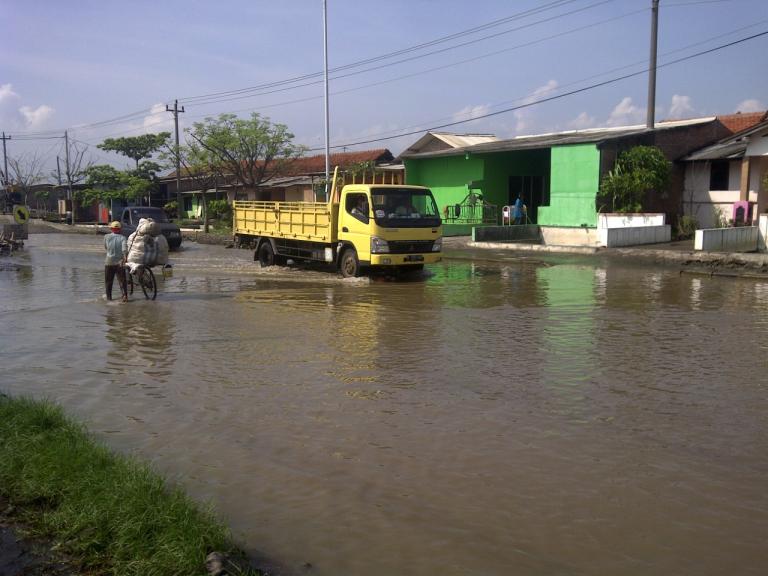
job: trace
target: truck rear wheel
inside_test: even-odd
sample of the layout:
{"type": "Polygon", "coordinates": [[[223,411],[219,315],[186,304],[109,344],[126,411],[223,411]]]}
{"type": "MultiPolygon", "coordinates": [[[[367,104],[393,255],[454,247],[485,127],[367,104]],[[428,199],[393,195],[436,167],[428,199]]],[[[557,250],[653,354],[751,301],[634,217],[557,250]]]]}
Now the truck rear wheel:
{"type": "Polygon", "coordinates": [[[360,270],[360,266],[356,251],[352,248],[348,248],[343,252],[340,263],[340,269],[342,276],[346,278],[359,276],[360,270]]]}
{"type": "Polygon", "coordinates": [[[263,242],[258,251],[258,259],[260,263],[261,267],[267,267],[275,265],[275,256],[274,251],[270,242],[266,241],[267,242],[263,242]]]}

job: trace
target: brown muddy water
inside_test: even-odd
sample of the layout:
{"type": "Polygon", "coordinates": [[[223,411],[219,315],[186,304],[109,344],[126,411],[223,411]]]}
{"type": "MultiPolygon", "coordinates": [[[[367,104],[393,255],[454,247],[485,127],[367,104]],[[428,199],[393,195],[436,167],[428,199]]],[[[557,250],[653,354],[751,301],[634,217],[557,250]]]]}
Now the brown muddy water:
{"type": "Polygon", "coordinates": [[[162,281],[156,302],[107,303],[102,296],[102,252],[100,236],[33,235],[22,254],[0,261],[1,390],[59,401],[113,448],[142,457],[201,501],[210,501],[247,550],[271,560],[280,574],[355,575],[529,575],[768,574],[768,282],[680,275],[677,271],[566,257],[537,262],[506,255],[502,261],[450,259],[409,281],[343,280],[328,272],[257,268],[247,252],[189,243],[174,256],[175,276],[162,281]]]}

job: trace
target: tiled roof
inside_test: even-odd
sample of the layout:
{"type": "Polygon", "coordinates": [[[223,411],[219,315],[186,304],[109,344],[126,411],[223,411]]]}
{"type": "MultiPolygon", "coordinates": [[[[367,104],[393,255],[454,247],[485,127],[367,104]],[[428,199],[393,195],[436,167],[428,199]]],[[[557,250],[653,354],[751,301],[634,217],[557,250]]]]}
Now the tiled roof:
{"type": "MultiPolygon", "coordinates": [[[[342,170],[350,166],[367,162],[378,164],[391,162],[394,158],[387,148],[363,151],[332,153],[329,157],[331,173],[336,165],[342,170]]],[[[296,158],[281,169],[280,176],[308,175],[312,174],[325,175],[325,154],[296,158]]],[[[168,180],[175,178],[177,172],[173,171],[162,178],[168,180]]],[[[186,169],[181,170],[182,177],[186,177],[186,169]]]]}
{"type": "Polygon", "coordinates": [[[762,112],[743,113],[739,112],[734,114],[717,116],[717,119],[727,128],[733,133],[738,133],[751,127],[768,118],[768,111],[760,111],[762,112]]]}
{"type": "MultiPolygon", "coordinates": [[[[366,162],[381,163],[389,162],[393,160],[393,156],[389,150],[385,149],[376,149],[373,150],[336,153],[332,153],[329,158],[331,171],[336,165],[341,170],[350,166],[366,162]]],[[[325,170],[325,155],[318,155],[298,158],[290,162],[281,172],[284,175],[317,174],[324,174],[325,170]]]]}

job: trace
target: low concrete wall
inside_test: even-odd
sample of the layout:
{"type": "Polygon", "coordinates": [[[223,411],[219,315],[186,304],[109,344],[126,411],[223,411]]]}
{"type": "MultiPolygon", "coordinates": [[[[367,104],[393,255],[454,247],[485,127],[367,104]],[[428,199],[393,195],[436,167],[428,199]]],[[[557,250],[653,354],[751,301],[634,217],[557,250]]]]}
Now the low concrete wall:
{"type": "MultiPolygon", "coordinates": [[[[475,224],[449,224],[443,223],[443,237],[469,236],[474,232],[472,232],[475,227],[482,228],[475,224]]],[[[495,226],[490,226],[491,228],[495,228],[495,226]]],[[[485,228],[485,225],[481,227],[485,228]]]]}
{"type": "Polygon", "coordinates": [[[667,225],[653,225],[651,226],[632,226],[624,228],[602,228],[598,230],[599,240],[600,245],[606,247],[613,247],[630,246],[650,244],[667,242],[671,242],[671,226],[667,225]]]}
{"type": "Polygon", "coordinates": [[[763,214],[759,216],[758,235],[758,250],[761,252],[768,252],[768,214],[763,214]]]}
{"type": "Polygon", "coordinates": [[[703,229],[697,230],[695,236],[694,249],[699,250],[717,252],[751,252],[758,249],[758,227],[752,226],[747,227],[722,228],[714,229],[703,229]]]}
{"type": "Polygon", "coordinates": [[[549,246],[553,245],[558,246],[594,247],[598,246],[598,238],[596,229],[587,227],[555,227],[541,226],[540,229],[543,244],[549,246]]]}
{"type": "Polygon", "coordinates": [[[598,229],[626,228],[631,227],[642,227],[661,226],[665,225],[665,213],[603,213],[598,215],[598,229]]]}
{"type": "Polygon", "coordinates": [[[538,225],[511,225],[509,226],[494,226],[472,227],[472,241],[479,242],[519,242],[523,241],[533,243],[539,243],[541,239],[538,225]]]}

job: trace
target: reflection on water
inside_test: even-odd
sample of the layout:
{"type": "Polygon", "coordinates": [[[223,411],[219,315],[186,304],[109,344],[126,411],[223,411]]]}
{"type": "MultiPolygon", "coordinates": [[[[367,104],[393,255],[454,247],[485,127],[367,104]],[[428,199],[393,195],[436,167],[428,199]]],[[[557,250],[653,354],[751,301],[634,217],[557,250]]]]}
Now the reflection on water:
{"type": "Polygon", "coordinates": [[[447,261],[406,282],[346,280],[318,270],[260,269],[246,252],[191,245],[174,257],[174,276],[161,282],[157,302],[105,303],[97,237],[33,238],[21,260],[25,272],[0,272],[0,314],[5,326],[25,327],[2,341],[3,389],[57,399],[117,449],[138,453],[201,500],[211,500],[245,546],[274,560],[285,574],[301,573],[309,562],[315,574],[587,574],[763,574],[768,566],[766,474],[768,467],[765,373],[768,366],[768,283],[681,275],[676,272],[559,258],[548,261],[447,261]]]}

